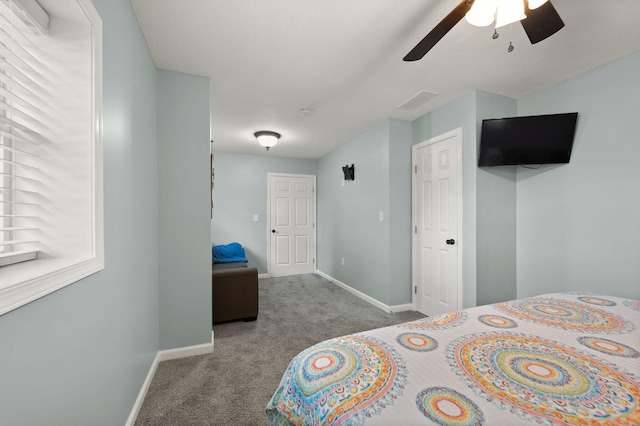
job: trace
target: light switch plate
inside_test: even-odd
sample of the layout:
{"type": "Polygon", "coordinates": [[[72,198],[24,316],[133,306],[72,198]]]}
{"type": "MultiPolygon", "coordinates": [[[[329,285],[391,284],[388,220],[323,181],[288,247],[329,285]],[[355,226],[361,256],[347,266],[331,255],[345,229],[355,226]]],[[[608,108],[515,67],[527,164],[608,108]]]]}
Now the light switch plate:
{"type": "Polygon", "coordinates": [[[379,211],[379,221],[383,221],[384,218],[383,211],[379,211]]]}
{"type": "Polygon", "coordinates": [[[253,217],[253,221],[256,222],[258,221],[258,214],[254,214],[253,217]]]}

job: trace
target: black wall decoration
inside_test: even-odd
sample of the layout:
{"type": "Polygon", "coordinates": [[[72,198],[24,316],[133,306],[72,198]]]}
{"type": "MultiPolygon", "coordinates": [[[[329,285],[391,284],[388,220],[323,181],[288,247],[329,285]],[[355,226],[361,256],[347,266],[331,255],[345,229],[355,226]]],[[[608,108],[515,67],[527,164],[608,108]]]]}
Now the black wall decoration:
{"type": "Polygon", "coordinates": [[[344,180],[347,181],[352,180],[350,181],[355,180],[355,170],[354,163],[350,166],[347,165],[342,167],[342,168],[344,175],[344,180]]]}

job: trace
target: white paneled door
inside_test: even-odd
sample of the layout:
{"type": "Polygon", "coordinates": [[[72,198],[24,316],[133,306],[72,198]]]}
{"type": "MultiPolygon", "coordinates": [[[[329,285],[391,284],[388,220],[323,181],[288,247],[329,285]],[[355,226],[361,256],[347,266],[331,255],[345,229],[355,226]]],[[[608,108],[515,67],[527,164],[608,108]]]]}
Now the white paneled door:
{"type": "Polygon", "coordinates": [[[315,220],[315,176],[282,174],[269,174],[269,264],[271,276],[283,276],[299,274],[314,273],[316,269],[315,262],[316,247],[315,220]]]}
{"type": "Polygon", "coordinates": [[[461,309],[461,230],[461,163],[460,156],[462,131],[459,129],[428,140],[413,147],[413,260],[414,308],[424,314],[431,316],[461,309]]]}

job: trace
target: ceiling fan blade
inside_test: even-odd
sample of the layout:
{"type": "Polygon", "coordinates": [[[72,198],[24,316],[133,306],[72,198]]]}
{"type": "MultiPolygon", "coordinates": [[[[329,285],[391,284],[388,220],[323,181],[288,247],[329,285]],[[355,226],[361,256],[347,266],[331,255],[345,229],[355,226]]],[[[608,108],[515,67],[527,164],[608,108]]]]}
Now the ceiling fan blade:
{"type": "Polygon", "coordinates": [[[432,48],[462,19],[473,4],[473,0],[462,0],[444,19],[437,24],[435,28],[424,37],[403,59],[405,61],[415,61],[420,59],[432,48]]]}
{"type": "Polygon", "coordinates": [[[525,2],[525,13],[528,17],[520,21],[531,43],[534,44],[539,42],[551,36],[564,27],[564,23],[550,1],[548,1],[537,8],[532,10],[528,8],[528,2],[525,2]]]}

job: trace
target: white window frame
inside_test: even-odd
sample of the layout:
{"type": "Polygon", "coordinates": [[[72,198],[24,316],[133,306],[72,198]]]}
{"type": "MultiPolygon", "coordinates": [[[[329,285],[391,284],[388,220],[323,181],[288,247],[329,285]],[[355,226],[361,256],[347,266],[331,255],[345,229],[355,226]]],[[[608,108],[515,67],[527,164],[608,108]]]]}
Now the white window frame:
{"type": "Polygon", "coordinates": [[[103,157],[102,134],[102,21],[91,0],[75,0],[85,14],[91,26],[91,83],[92,89],[91,100],[92,106],[91,119],[94,124],[91,137],[91,156],[86,160],[91,162],[91,245],[91,254],[62,267],[46,268],[47,259],[36,259],[12,265],[0,267],[0,315],[4,314],[104,269],[104,219],[103,196],[103,157]]]}

